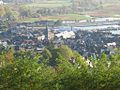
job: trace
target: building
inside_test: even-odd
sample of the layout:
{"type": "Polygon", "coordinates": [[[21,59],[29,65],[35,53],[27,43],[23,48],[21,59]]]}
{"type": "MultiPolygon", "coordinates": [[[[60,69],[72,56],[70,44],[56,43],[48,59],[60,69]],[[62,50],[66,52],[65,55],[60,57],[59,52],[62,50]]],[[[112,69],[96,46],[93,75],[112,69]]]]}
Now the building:
{"type": "Polygon", "coordinates": [[[45,41],[48,42],[51,40],[53,40],[55,36],[53,31],[52,33],[48,27],[48,24],[46,27],[45,33],[44,31],[45,37],[45,41]]]}
{"type": "Polygon", "coordinates": [[[66,31],[56,34],[56,37],[61,38],[59,37],[63,37],[65,39],[71,38],[75,38],[75,33],[73,31],[67,32],[69,31],[66,31]]]}

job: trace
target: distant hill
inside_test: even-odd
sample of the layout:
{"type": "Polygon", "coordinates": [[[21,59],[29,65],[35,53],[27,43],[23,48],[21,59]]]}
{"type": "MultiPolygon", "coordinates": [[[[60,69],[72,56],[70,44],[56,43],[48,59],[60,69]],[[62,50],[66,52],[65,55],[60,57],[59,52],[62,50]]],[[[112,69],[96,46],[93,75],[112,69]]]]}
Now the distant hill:
{"type": "MultiPolygon", "coordinates": [[[[15,2],[22,3],[30,3],[35,2],[35,3],[39,2],[39,3],[43,1],[59,1],[57,0],[3,0],[4,2],[9,3],[17,3],[15,2]]],[[[70,0],[58,0],[61,1],[72,1],[70,0]]]]}
{"type": "Polygon", "coordinates": [[[39,3],[45,1],[69,1],[70,2],[77,1],[85,3],[87,2],[88,3],[97,3],[101,2],[106,3],[111,3],[120,1],[120,0],[3,0],[4,2],[9,3],[30,3],[34,2],[35,3],[39,3]]]}

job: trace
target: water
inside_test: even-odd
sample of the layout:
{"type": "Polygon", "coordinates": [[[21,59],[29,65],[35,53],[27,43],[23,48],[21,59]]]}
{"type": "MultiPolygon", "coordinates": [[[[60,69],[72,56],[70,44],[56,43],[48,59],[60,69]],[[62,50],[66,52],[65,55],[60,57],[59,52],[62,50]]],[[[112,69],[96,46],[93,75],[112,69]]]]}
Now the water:
{"type": "MultiPolygon", "coordinates": [[[[109,30],[109,28],[114,28],[115,29],[120,28],[120,26],[118,25],[101,25],[99,26],[84,26],[74,27],[66,26],[62,26],[54,28],[53,29],[53,30],[62,32],[63,31],[72,31],[85,30],[101,30],[108,29],[109,30]]],[[[118,31],[109,31],[111,32],[114,34],[120,34],[120,30],[116,30],[118,31]]]]}
{"type": "MultiPolygon", "coordinates": [[[[120,29],[120,26],[118,25],[104,25],[100,26],[86,26],[74,27],[66,26],[62,26],[54,28],[53,29],[53,30],[61,32],[66,31],[72,31],[85,30],[97,30],[100,29],[98,30],[102,29],[100,30],[108,29],[109,30],[109,28],[113,28],[117,29],[119,27],[120,29]]],[[[112,32],[110,33],[115,34],[120,35],[120,30],[112,30],[108,32],[112,32]]]]}

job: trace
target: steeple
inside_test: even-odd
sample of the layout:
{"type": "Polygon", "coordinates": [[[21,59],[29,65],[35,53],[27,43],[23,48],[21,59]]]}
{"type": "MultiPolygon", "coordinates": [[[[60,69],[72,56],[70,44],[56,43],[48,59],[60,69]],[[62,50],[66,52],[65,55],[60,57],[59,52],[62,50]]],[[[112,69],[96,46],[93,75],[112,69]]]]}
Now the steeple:
{"type": "Polygon", "coordinates": [[[46,24],[45,36],[45,37],[48,42],[48,32],[49,32],[48,28],[48,24],[46,24]]]}
{"type": "Polygon", "coordinates": [[[44,41],[46,45],[49,41],[48,36],[49,29],[48,28],[48,24],[46,22],[46,27],[44,33],[45,37],[44,41]]]}

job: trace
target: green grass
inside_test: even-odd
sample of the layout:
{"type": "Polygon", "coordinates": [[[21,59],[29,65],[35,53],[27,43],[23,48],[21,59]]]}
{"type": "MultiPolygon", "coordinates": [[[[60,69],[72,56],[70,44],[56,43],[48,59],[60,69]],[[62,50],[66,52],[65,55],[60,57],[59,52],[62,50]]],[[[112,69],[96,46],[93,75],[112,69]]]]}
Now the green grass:
{"type": "Polygon", "coordinates": [[[68,14],[64,15],[64,16],[69,18],[70,19],[76,20],[74,19],[79,20],[84,20],[89,19],[91,18],[85,15],[73,14],[68,14]]]}
{"type": "Polygon", "coordinates": [[[73,14],[64,14],[66,15],[53,16],[46,16],[41,18],[41,20],[87,20],[91,18],[85,15],[73,14]]]}
{"type": "Polygon", "coordinates": [[[18,22],[33,22],[41,20],[38,18],[25,18],[23,19],[19,19],[18,22]]]}
{"type": "Polygon", "coordinates": [[[91,18],[85,15],[73,14],[64,14],[66,15],[53,16],[46,16],[39,18],[27,18],[21,19],[17,22],[33,22],[43,20],[51,20],[55,21],[60,20],[87,20],[91,19],[91,18]]]}

